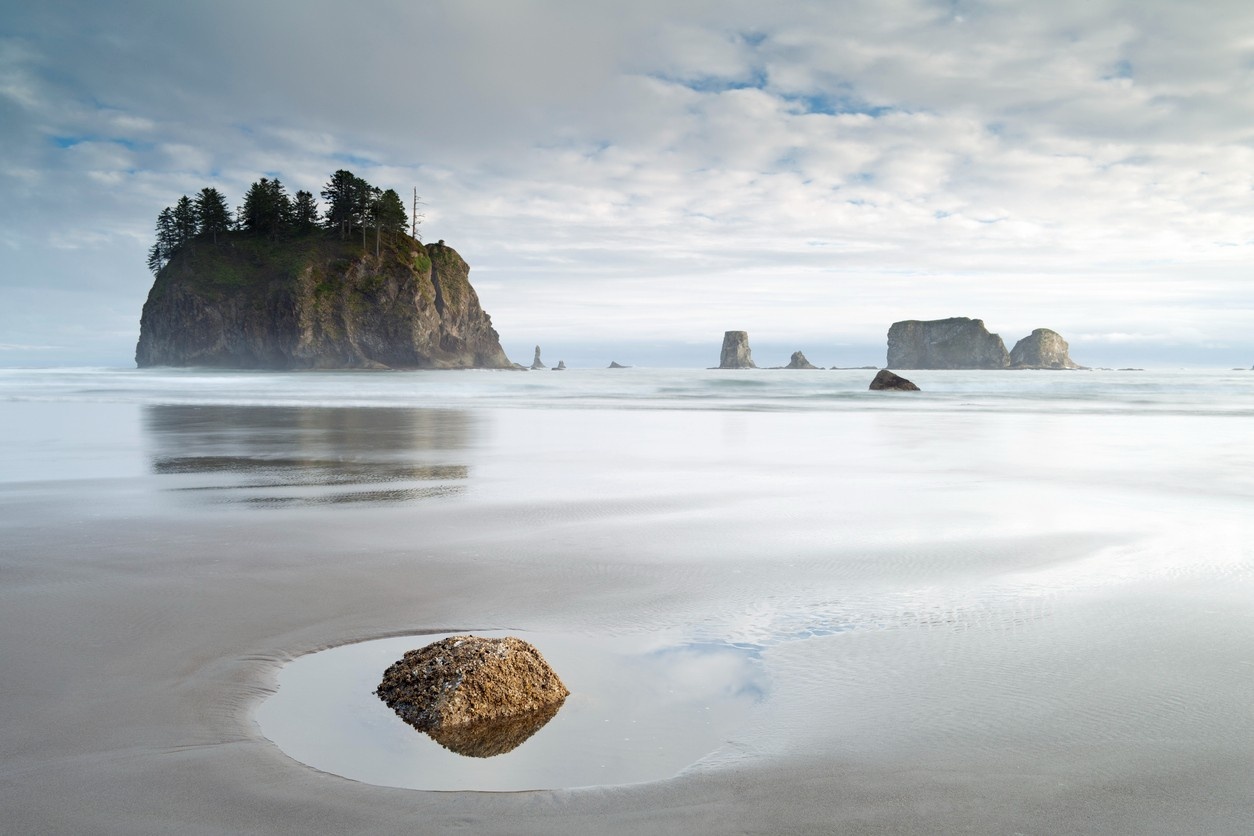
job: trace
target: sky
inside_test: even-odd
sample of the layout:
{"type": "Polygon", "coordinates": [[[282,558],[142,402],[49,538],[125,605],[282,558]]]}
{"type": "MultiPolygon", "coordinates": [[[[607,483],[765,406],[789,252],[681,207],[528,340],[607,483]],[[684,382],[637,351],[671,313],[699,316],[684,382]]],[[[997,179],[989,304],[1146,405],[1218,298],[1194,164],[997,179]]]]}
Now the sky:
{"type": "Polygon", "coordinates": [[[1093,365],[1250,367],[1254,358],[1254,3],[1143,0],[776,2],[451,0],[175,2],[0,3],[0,366],[130,365],[151,277],[145,264],[156,215],[183,195],[214,185],[236,206],[250,183],[264,175],[316,194],[339,167],[423,202],[422,238],[445,240],[471,264],[471,279],[512,360],[529,362],[534,344],[569,364],[716,365],[724,330],[747,330],[759,365],[784,364],[798,348],[818,365],[880,365],[892,321],[965,316],[982,319],[1008,346],[1040,326],[1061,332],[1077,362],[1093,365]]]}

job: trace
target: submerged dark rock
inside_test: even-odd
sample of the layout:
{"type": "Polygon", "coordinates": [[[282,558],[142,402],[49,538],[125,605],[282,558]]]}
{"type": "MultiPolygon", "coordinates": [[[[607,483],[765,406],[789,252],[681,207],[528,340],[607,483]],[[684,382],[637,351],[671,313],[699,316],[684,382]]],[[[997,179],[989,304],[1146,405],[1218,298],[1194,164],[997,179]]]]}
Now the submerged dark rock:
{"type": "Polygon", "coordinates": [[[1043,328],[1037,328],[1029,335],[1016,343],[1009,356],[1011,368],[1022,369],[1077,369],[1084,368],[1074,363],[1069,356],[1069,345],[1057,332],[1043,328]]]}
{"type": "Polygon", "coordinates": [[[720,355],[719,369],[738,369],[757,368],[752,359],[748,339],[748,334],[744,331],[726,331],[720,355]]]}
{"type": "Polygon", "coordinates": [[[919,387],[911,381],[899,376],[887,369],[882,369],[877,374],[869,386],[870,390],[920,391],[919,387]]]}
{"type": "Polygon", "coordinates": [[[387,669],[375,693],[408,724],[428,734],[451,750],[478,757],[487,757],[509,751],[528,738],[557,712],[569,691],[533,645],[515,637],[493,639],[467,635],[449,637],[409,652],[387,669]]]}
{"type": "Polygon", "coordinates": [[[606,368],[613,369],[624,369],[631,368],[631,366],[622,365],[614,361],[612,361],[610,365],[606,368]]]}
{"type": "Polygon", "coordinates": [[[784,368],[789,369],[817,369],[819,368],[810,363],[801,351],[796,351],[791,356],[789,364],[784,368]]]}
{"type": "Polygon", "coordinates": [[[509,368],[510,364],[468,278],[469,268],[455,250],[442,244],[425,245],[405,235],[387,235],[381,241],[377,256],[373,245],[320,232],[274,241],[245,232],[219,234],[217,241],[197,239],[184,246],[158,273],[143,309],[136,358],[137,366],[193,366],[276,369],[509,368]]]}
{"type": "Polygon", "coordinates": [[[1003,369],[1009,365],[1010,357],[1000,336],[988,332],[982,320],[959,317],[947,319],[928,321],[908,320],[893,323],[888,333],[887,366],[908,369],[1003,369]]]}

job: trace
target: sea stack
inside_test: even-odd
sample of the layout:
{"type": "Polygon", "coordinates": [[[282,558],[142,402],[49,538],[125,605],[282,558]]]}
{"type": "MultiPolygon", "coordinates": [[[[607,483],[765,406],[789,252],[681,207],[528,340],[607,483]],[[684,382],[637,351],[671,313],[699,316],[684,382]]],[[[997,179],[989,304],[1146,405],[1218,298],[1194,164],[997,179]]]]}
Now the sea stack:
{"type": "Polygon", "coordinates": [[[365,250],[359,241],[318,232],[275,241],[245,232],[219,233],[216,241],[203,236],[183,246],[159,271],[143,308],[135,357],[138,367],[185,366],[249,369],[511,368],[510,364],[468,278],[469,267],[455,250],[442,244],[423,244],[405,235],[385,236],[376,256],[374,244],[365,250]]]}
{"type": "Polygon", "coordinates": [[[555,371],[564,370],[567,368],[563,360],[559,360],[558,364],[551,370],[555,371]]]}
{"type": "Polygon", "coordinates": [[[940,320],[926,321],[913,320],[894,322],[888,333],[887,366],[905,369],[1003,369],[1009,366],[1010,357],[1000,336],[988,332],[982,320],[963,317],[957,317],[940,320]]]}
{"type": "Polygon", "coordinates": [[[784,368],[789,369],[817,369],[819,368],[810,363],[801,351],[796,351],[791,356],[789,364],[784,368]]]}
{"type": "Polygon", "coordinates": [[[1043,328],[1037,328],[1028,336],[1018,341],[1010,353],[1010,367],[1018,369],[1082,369],[1069,356],[1069,345],[1057,332],[1043,328]]]}
{"type": "Polygon", "coordinates": [[[757,368],[753,361],[746,331],[726,331],[721,351],[719,369],[746,369],[757,368]]]}
{"type": "Polygon", "coordinates": [[[533,362],[529,368],[535,370],[545,369],[548,367],[541,361],[541,348],[537,345],[535,349],[533,362]]]}

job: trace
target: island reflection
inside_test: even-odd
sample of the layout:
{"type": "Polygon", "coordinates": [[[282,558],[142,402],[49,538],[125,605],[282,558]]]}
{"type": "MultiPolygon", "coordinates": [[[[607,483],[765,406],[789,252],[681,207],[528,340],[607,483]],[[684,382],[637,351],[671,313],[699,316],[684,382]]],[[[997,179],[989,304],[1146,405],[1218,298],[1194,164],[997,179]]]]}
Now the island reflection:
{"type": "Polygon", "coordinates": [[[171,490],[207,492],[216,501],[265,507],[409,501],[463,492],[470,471],[457,454],[469,445],[475,424],[469,414],[458,410],[343,407],[286,407],[231,405],[155,405],[144,407],[144,430],[150,446],[151,469],[171,490]]]}

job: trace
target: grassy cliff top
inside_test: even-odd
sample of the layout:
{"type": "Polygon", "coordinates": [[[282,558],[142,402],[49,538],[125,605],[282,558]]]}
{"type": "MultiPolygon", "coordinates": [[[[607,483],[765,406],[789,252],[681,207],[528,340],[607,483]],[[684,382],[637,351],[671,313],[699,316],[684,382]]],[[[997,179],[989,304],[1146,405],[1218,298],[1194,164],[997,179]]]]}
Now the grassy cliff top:
{"type": "MultiPolygon", "coordinates": [[[[262,295],[280,287],[291,287],[306,269],[312,268],[315,274],[333,275],[342,273],[358,261],[375,258],[374,234],[367,233],[367,244],[363,247],[360,234],[343,239],[336,233],[316,231],[273,239],[246,232],[219,233],[216,242],[208,236],[201,236],[185,245],[155,278],[153,294],[159,296],[175,284],[209,298],[262,295]]],[[[407,235],[385,234],[380,243],[377,267],[380,271],[407,269],[422,273],[430,269],[432,257],[461,259],[450,247],[433,244],[429,249],[407,235]]]]}

